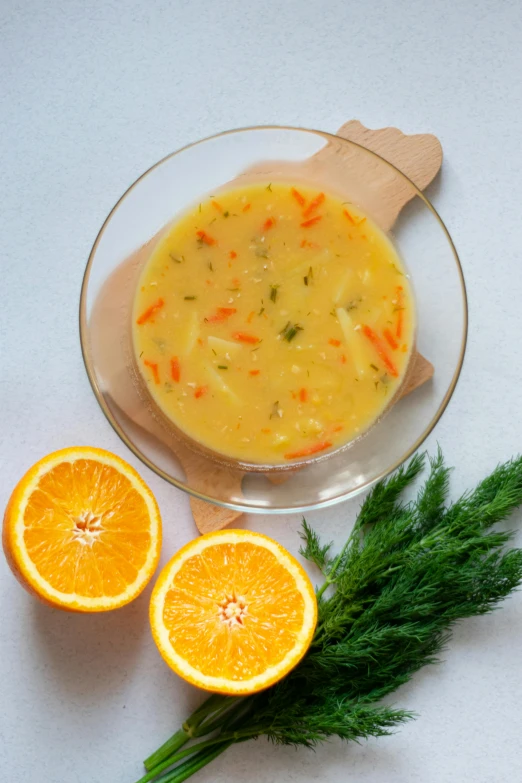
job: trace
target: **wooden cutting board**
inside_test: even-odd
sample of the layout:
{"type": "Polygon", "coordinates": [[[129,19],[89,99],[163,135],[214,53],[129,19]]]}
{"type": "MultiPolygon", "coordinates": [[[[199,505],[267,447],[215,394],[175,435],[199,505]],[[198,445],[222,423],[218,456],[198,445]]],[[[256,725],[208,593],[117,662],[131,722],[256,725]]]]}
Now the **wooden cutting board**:
{"type": "MultiPolygon", "coordinates": [[[[170,453],[182,464],[188,485],[205,495],[215,496],[217,487],[241,498],[241,485],[245,472],[228,468],[203,457],[186,446],[158,422],[152,421],[150,414],[136,390],[138,384],[129,384],[128,373],[132,362],[122,349],[119,341],[108,342],[107,337],[122,329],[123,319],[115,326],[115,314],[128,312],[130,293],[134,290],[139,273],[157,239],[157,235],[120,265],[103,286],[93,308],[91,320],[91,345],[101,374],[111,378],[111,385],[101,393],[105,405],[121,425],[120,435],[129,444],[124,432],[131,430],[137,443],[141,438],[152,439],[163,452],[164,461],[170,453]]],[[[442,148],[437,138],[430,134],[406,135],[394,128],[371,130],[354,120],[343,124],[336,135],[354,142],[376,153],[399,169],[421,190],[427,187],[439,172],[442,162],[442,148]]],[[[404,205],[415,195],[400,175],[387,168],[375,166],[373,187],[385,195],[379,202],[379,215],[372,215],[383,230],[391,229],[404,205]]],[[[190,503],[196,525],[200,533],[218,530],[234,522],[242,513],[205,502],[192,496],[190,503]]],[[[308,160],[299,164],[299,175],[314,178],[314,169],[323,170],[328,156],[351,155],[350,164],[353,172],[354,163],[353,148],[344,149],[333,140],[308,160]]],[[[408,375],[403,384],[400,397],[410,393],[432,377],[433,365],[417,352],[412,359],[408,375]]],[[[266,162],[244,174],[284,175],[286,167],[296,173],[295,164],[273,164],[266,162]]],[[[280,483],[292,474],[279,473],[272,477],[273,483],[280,483]]],[[[360,181],[368,180],[368,160],[360,163],[365,169],[360,181]]]]}

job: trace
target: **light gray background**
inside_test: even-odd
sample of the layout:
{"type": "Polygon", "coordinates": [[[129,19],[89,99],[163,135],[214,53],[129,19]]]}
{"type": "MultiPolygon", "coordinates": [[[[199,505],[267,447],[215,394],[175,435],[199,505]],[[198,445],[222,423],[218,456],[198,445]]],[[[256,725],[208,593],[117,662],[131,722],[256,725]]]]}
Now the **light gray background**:
{"type": "MultiPolygon", "coordinates": [[[[0,505],[5,503],[14,484],[35,460],[53,449],[75,444],[92,444],[114,450],[138,468],[157,496],[165,523],[164,559],[195,534],[186,497],[142,466],[114,435],[91,393],[81,359],[77,326],[78,299],[83,270],[92,242],[109,209],[134,178],[167,153],[195,139],[232,127],[268,123],[299,125],[334,131],[346,120],[356,117],[372,128],[395,124],[406,132],[437,133],[446,152],[442,176],[429,192],[455,240],[466,274],[471,310],[470,337],[464,370],[454,398],[427,445],[441,443],[449,463],[456,466],[453,489],[459,493],[520,448],[522,241],[522,12],[519,0],[385,0],[278,0],[180,0],[119,2],[84,0],[0,0],[1,320],[1,440],[0,505]]],[[[147,621],[148,591],[132,605],[108,616],[73,616],[40,606],[20,589],[1,561],[1,671],[0,763],[2,781],[130,783],[141,774],[140,759],[165,739],[202,696],[166,668],[152,644],[147,621]]],[[[397,694],[397,702],[420,715],[393,737],[350,746],[334,742],[313,752],[269,747],[264,740],[231,749],[198,777],[201,783],[268,783],[273,781],[387,783],[491,783],[522,780],[522,598],[519,594],[491,617],[463,623],[456,631],[442,665],[423,672],[397,694]]],[[[308,517],[327,537],[342,542],[360,502],[355,501],[308,517]]],[[[249,517],[243,524],[270,534],[296,553],[299,517],[249,517]]]]}

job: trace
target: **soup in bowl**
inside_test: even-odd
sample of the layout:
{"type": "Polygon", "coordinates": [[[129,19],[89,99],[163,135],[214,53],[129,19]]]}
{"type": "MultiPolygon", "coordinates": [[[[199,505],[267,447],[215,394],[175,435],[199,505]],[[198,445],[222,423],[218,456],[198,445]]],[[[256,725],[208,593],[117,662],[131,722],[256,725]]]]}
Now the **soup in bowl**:
{"type": "Polygon", "coordinates": [[[250,465],[281,466],[324,455],[343,446],[365,433],[393,402],[404,380],[414,347],[415,318],[412,288],[402,262],[389,237],[361,210],[332,193],[314,190],[302,182],[257,182],[220,191],[203,199],[177,219],[162,235],[141,272],[134,300],[132,321],[135,362],[151,397],[163,414],[188,441],[223,458],[250,465]]]}

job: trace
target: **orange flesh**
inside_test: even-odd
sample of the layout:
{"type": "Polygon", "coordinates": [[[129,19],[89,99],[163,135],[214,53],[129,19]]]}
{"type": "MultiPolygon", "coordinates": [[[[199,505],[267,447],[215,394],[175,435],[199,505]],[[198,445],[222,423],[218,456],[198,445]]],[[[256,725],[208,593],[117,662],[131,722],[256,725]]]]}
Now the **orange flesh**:
{"type": "Polygon", "coordinates": [[[165,599],[163,617],[173,649],[205,675],[239,681],[263,673],[268,667],[279,663],[292,648],[302,627],[305,608],[303,597],[296,589],[294,579],[270,551],[249,542],[216,545],[188,559],[177,572],[165,599]],[[230,619],[223,616],[227,609],[238,614],[230,619]]]}
{"type": "Polygon", "coordinates": [[[92,598],[115,596],[121,593],[134,581],[145,564],[151,543],[150,524],[146,503],[128,479],[111,466],[87,459],[81,459],[74,462],[63,462],[43,475],[36,490],[30,495],[24,515],[24,540],[28,555],[42,578],[52,587],[61,592],[92,598]]]}

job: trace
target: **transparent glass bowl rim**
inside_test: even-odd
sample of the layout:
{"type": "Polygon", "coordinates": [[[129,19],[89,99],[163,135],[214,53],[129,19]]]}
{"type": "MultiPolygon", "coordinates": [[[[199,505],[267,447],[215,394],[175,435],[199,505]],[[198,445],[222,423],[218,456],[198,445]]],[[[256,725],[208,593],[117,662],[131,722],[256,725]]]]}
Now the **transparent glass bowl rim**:
{"type": "Polygon", "coordinates": [[[130,450],[151,470],[177,488],[200,500],[239,512],[265,514],[301,513],[333,506],[362,493],[397,469],[416,452],[433,430],[444,413],[455,390],[463,365],[468,333],[468,306],[466,286],[463,271],[457,251],[447,228],[437,211],[426,196],[419,189],[402,171],[378,154],[360,144],[323,130],[295,126],[259,125],[242,127],[219,132],[190,143],[168,154],[151,166],[134,181],[116,202],[105,219],[92,246],[82,280],[79,313],[79,327],[82,356],[89,381],[95,396],[110,425],[130,450]],[[191,148],[219,138],[235,134],[262,130],[288,131],[314,134],[336,142],[340,141],[361,149],[398,173],[410,185],[415,196],[419,197],[435,218],[444,233],[455,260],[461,288],[464,321],[458,360],[451,382],[435,414],[420,435],[396,462],[354,490],[349,490],[334,497],[297,507],[280,506],[258,507],[229,502],[209,496],[192,488],[168,474],[156,465],[134,444],[114,417],[104,399],[97,381],[95,369],[88,350],[87,293],[91,270],[99,243],[110,220],[121,204],[148,174],[172,158],[191,148]]]}

